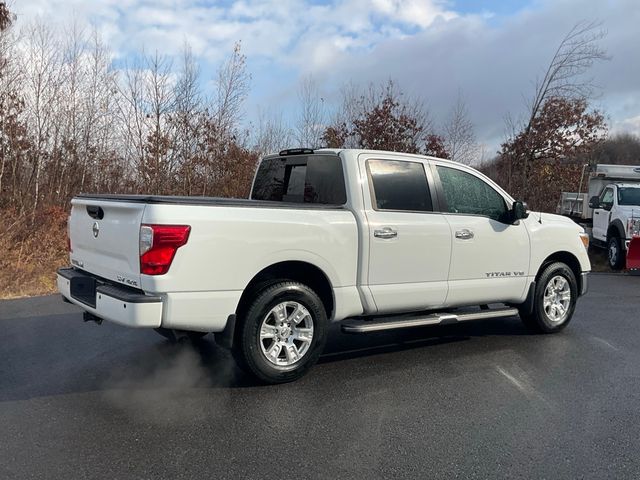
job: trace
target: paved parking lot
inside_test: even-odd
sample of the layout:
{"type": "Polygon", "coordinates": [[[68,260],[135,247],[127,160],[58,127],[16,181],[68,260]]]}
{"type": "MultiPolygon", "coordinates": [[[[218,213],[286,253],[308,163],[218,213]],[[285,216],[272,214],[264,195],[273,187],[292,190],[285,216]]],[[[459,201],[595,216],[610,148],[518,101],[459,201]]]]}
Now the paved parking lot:
{"type": "Polygon", "coordinates": [[[561,335],[530,335],[515,318],[365,336],[345,336],[334,327],[325,355],[308,376],[293,384],[262,387],[236,369],[227,352],[216,347],[211,338],[197,345],[170,345],[152,331],[136,331],[108,324],[83,324],[79,311],[53,296],[0,302],[0,478],[400,478],[640,478],[640,277],[592,275],[590,294],[581,300],[572,323],[561,335]]]}

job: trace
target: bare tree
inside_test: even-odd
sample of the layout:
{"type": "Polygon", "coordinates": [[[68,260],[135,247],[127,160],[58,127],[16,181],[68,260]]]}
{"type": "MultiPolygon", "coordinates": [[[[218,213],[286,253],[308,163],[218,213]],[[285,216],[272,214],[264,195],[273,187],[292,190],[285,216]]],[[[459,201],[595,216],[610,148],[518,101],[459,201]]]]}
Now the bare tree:
{"type": "Polygon", "coordinates": [[[156,193],[164,192],[167,186],[167,182],[174,168],[169,155],[171,135],[167,118],[174,104],[174,90],[171,84],[171,63],[169,59],[159,55],[157,50],[154,55],[147,57],[147,70],[145,78],[145,89],[148,108],[146,116],[149,120],[149,131],[146,141],[146,148],[148,152],[147,162],[145,166],[144,174],[149,177],[149,190],[156,193]]]}
{"type": "Polygon", "coordinates": [[[264,112],[259,112],[255,138],[253,142],[254,146],[253,149],[257,152],[258,156],[263,156],[267,154],[274,153],[286,148],[290,148],[294,135],[290,128],[286,125],[281,112],[277,112],[270,111],[268,115],[264,112]]]}
{"type": "Polygon", "coordinates": [[[249,91],[250,76],[246,67],[246,58],[241,49],[241,43],[237,42],[230,57],[219,69],[216,82],[217,90],[215,98],[215,113],[217,126],[221,133],[227,134],[236,128],[242,119],[242,107],[249,91]]]}
{"type": "MultiPolygon", "coordinates": [[[[94,26],[89,40],[87,64],[87,90],[84,98],[85,120],[82,129],[83,155],[80,161],[80,169],[79,190],[84,191],[87,184],[87,171],[93,172],[90,188],[95,189],[104,180],[103,169],[97,168],[102,160],[109,156],[107,152],[118,148],[118,141],[117,130],[114,126],[117,116],[115,96],[117,89],[115,73],[110,69],[111,61],[111,53],[103,42],[98,31],[94,26]]],[[[122,175],[127,175],[126,170],[120,168],[122,175]]]]}
{"type": "Polygon", "coordinates": [[[174,107],[169,120],[173,126],[173,147],[175,158],[174,162],[179,172],[183,186],[183,190],[190,195],[194,190],[194,176],[198,167],[198,146],[202,124],[202,106],[203,100],[199,82],[200,78],[200,70],[195,60],[190,46],[185,43],[183,50],[180,67],[174,93],[175,101],[174,107]]]}
{"type": "Polygon", "coordinates": [[[147,119],[145,109],[144,70],[141,62],[138,58],[135,63],[127,65],[122,72],[121,78],[116,78],[115,84],[117,89],[116,104],[118,115],[116,124],[120,130],[119,134],[121,141],[122,155],[124,156],[127,167],[136,171],[141,170],[146,162],[147,153],[145,148],[147,131],[147,119]]]}
{"type": "Polygon", "coordinates": [[[474,126],[468,116],[468,109],[464,98],[461,91],[459,93],[456,102],[451,110],[448,118],[443,128],[444,132],[444,147],[451,160],[457,161],[468,165],[478,158],[479,148],[475,138],[474,126]]]}
{"type": "Polygon", "coordinates": [[[11,52],[13,44],[12,26],[13,22],[13,15],[9,10],[5,2],[1,2],[0,5],[0,203],[3,189],[3,181],[5,177],[5,170],[10,161],[9,157],[11,153],[12,134],[10,125],[11,119],[16,114],[12,112],[15,105],[15,92],[17,85],[14,64],[11,60],[11,52]]]}
{"type": "Polygon", "coordinates": [[[573,26],[560,42],[542,78],[536,82],[534,93],[528,104],[527,120],[521,128],[513,128],[514,133],[507,140],[503,146],[503,155],[511,150],[513,158],[509,162],[515,162],[521,173],[520,185],[523,190],[521,194],[526,195],[530,165],[534,159],[538,148],[531,140],[534,125],[538,123],[538,118],[547,103],[560,99],[578,102],[586,102],[594,95],[596,88],[593,78],[583,76],[595,63],[609,58],[605,50],[601,48],[600,41],[605,37],[606,33],[598,22],[579,22],[573,26]],[[512,146],[516,140],[525,148],[519,148],[515,155],[512,146]]]}
{"type": "Polygon", "coordinates": [[[295,139],[298,146],[305,147],[316,148],[320,146],[322,142],[322,135],[324,131],[326,119],[326,112],[323,98],[320,95],[318,87],[313,77],[309,76],[303,79],[298,90],[298,99],[300,107],[300,112],[297,121],[295,131],[295,139]]]}
{"type": "Polygon", "coordinates": [[[58,40],[50,26],[41,21],[30,24],[26,29],[26,54],[24,58],[25,82],[26,93],[25,97],[27,121],[34,139],[34,147],[31,160],[31,170],[26,187],[27,192],[32,190],[32,209],[34,213],[40,202],[40,191],[43,166],[51,149],[51,143],[55,144],[58,140],[55,135],[57,126],[55,122],[59,105],[58,98],[62,81],[62,65],[60,53],[62,49],[58,40]]]}

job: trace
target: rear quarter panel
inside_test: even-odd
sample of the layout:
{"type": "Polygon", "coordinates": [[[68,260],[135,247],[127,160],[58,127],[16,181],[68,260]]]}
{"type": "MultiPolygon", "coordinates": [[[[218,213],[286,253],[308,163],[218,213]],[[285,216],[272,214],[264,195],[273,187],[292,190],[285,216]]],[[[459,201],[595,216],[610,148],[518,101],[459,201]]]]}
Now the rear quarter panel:
{"type": "Polygon", "coordinates": [[[318,210],[293,209],[150,204],[145,210],[143,223],[191,225],[191,233],[187,244],[178,250],[168,273],[157,277],[142,275],[142,285],[144,290],[152,292],[191,292],[243,290],[258,272],[275,263],[291,260],[305,261],[318,267],[326,274],[334,287],[355,286],[356,280],[358,240],[355,219],[351,211],[334,209],[318,210]]]}

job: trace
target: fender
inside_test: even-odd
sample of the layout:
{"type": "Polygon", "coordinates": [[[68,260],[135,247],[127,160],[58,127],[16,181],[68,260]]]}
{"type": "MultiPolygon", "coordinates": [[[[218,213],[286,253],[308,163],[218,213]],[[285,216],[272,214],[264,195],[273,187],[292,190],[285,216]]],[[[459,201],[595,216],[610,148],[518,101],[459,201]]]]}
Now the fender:
{"type": "Polygon", "coordinates": [[[618,218],[617,217],[614,221],[609,224],[607,231],[607,240],[610,238],[612,230],[616,229],[618,233],[620,238],[625,239],[626,239],[626,231],[625,227],[622,223],[622,221],[618,218]]]}

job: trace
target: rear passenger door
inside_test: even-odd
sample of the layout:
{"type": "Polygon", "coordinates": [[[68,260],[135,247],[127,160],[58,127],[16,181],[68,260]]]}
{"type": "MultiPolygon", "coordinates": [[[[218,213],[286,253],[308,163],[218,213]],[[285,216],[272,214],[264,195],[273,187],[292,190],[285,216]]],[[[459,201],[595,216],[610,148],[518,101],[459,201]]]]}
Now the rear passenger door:
{"type": "Polygon", "coordinates": [[[510,208],[505,197],[475,171],[435,162],[434,175],[437,181],[441,209],[444,217],[450,226],[452,235],[452,247],[447,304],[454,306],[520,300],[528,283],[530,251],[529,236],[523,221],[511,223],[508,212],[510,208]]]}
{"type": "Polygon", "coordinates": [[[433,210],[435,193],[428,163],[419,159],[410,161],[402,159],[360,157],[361,172],[366,172],[367,184],[364,191],[365,211],[368,222],[369,259],[368,266],[368,284],[379,313],[416,310],[438,307],[444,303],[447,293],[447,279],[451,249],[451,232],[445,217],[433,210]]]}

